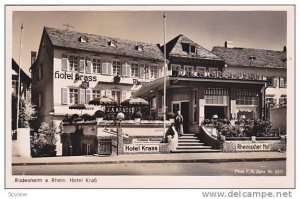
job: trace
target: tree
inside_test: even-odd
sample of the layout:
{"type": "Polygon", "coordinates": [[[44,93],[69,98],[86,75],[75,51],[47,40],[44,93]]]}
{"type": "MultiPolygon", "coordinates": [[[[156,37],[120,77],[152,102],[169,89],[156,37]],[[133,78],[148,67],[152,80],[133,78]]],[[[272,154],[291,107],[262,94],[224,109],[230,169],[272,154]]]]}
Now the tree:
{"type": "Polygon", "coordinates": [[[32,104],[31,99],[31,94],[28,90],[26,93],[26,96],[28,96],[24,99],[20,99],[19,108],[19,127],[22,128],[26,128],[30,127],[30,121],[34,119],[36,114],[35,105],[32,104]]]}

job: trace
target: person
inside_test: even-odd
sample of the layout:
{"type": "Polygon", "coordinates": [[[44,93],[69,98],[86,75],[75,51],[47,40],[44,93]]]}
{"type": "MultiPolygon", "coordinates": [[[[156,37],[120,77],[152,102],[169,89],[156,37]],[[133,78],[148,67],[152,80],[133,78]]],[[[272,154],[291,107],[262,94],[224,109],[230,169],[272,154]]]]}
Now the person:
{"type": "Polygon", "coordinates": [[[183,116],[182,116],[180,111],[177,111],[177,114],[175,118],[175,127],[180,137],[183,133],[183,116]]]}

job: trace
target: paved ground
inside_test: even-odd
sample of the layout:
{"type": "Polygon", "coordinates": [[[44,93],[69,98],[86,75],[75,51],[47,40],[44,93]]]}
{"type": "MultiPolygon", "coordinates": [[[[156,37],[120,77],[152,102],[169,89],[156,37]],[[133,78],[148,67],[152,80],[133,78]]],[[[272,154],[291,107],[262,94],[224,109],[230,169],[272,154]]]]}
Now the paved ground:
{"type": "Polygon", "coordinates": [[[204,163],[139,163],[105,164],[82,164],[72,165],[71,170],[69,165],[37,165],[15,166],[12,167],[13,175],[169,175],[176,176],[180,175],[185,176],[257,176],[281,176],[286,174],[286,161],[261,161],[259,162],[248,162],[204,163]]]}
{"type": "Polygon", "coordinates": [[[171,154],[140,154],[130,155],[108,156],[72,156],[56,157],[34,158],[28,158],[12,157],[12,166],[29,165],[58,165],[65,164],[63,165],[86,164],[104,164],[137,163],[200,163],[223,162],[262,161],[286,160],[286,152],[249,152],[227,153],[217,152],[219,153],[193,153],[171,154]]]}

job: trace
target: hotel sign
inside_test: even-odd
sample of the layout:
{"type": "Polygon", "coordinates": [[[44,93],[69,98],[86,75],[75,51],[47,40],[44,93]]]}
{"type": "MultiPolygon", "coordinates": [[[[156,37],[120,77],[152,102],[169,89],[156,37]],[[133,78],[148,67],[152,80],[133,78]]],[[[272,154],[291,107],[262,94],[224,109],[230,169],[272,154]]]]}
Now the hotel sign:
{"type": "Polygon", "coordinates": [[[268,143],[239,143],[237,144],[236,145],[236,151],[270,151],[271,149],[271,145],[268,143]]]}
{"type": "Polygon", "coordinates": [[[159,145],[157,144],[124,144],[124,152],[127,153],[142,153],[140,152],[144,153],[148,153],[159,152],[159,145]]]}
{"type": "Polygon", "coordinates": [[[65,72],[55,71],[54,76],[54,78],[60,79],[73,80],[77,81],[79,80],[88,82],[91,81],[95,81],[93,82],[97,81],[97,76],[89,75],[85,75],[77,73],[71,73],[65,72]]]}

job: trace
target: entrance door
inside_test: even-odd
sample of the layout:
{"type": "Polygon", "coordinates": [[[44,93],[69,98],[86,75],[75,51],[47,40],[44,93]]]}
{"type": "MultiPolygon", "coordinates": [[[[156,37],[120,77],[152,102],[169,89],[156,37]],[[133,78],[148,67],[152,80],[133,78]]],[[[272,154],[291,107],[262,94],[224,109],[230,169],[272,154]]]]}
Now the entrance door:
{"type": "Polygon", "coordinates": [[[183,133],[188,133],[189,117],[189,102],[181,102],[181,113],[183,117],[183,133]]]}

